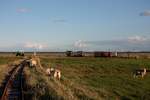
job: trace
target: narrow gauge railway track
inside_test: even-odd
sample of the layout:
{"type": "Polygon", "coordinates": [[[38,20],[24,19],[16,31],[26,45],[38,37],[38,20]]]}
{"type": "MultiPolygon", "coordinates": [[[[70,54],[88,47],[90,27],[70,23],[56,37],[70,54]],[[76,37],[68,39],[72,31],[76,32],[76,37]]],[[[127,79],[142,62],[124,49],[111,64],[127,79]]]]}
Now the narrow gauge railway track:
{"type": "Polygon", "coordinates": [[[3,93],[1,97],[1,100],[23,100],[23,70],[26,63],[25,59],[23,62],[22,60],[22,63],[17,66],[18,67],[14,69],[7,82],[3,91],[3,93]]]}

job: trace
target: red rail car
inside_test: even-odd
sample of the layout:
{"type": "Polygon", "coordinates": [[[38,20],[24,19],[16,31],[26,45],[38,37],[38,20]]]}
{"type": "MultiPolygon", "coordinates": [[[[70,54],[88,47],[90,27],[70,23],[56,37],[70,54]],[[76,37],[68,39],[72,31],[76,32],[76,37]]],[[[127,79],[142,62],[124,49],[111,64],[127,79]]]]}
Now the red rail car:
{"type": "Polygon", "coordinates": [[[112,52],[101,52],[98,51],[94,52],[94,57],[112,57],[112,52]]]}

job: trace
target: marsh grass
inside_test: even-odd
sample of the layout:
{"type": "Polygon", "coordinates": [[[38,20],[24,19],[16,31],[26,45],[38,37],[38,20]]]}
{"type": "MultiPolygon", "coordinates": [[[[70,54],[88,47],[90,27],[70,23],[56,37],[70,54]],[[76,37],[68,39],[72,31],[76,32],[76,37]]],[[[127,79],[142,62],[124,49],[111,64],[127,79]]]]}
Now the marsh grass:
{"type": "Polygon", "coordinates": [[[0,57],[0,95],[1,97],[4,85],[6,82],[8,78],[9,72],[16,66],[12,66],[19,63],[18,58],[14,57],[0,57]]]}
{"type": "Polygon", "coordinates": [[[39,99],[45,100],[49,98],[51,98],[61,100],[112,100],[116,100],[116,98],[118,98],[122,100],[141,100],[145,94],[150,92],[150,72],[144,79],[138,78],[133,78],[133,71],[136,69],[145,67],[150,69],[150,63],[148,59],[133,59],[111,58],[90,58],[86,57],[80,58],[44,58],[44,57],[40,59],[44,68],[51,67],[51,66],[60,69],[62,72],[62,77],[60,81],[57,80],[52,78],[49,78],[43,74],[35,72],[34,73],[34,69],[29,68],[30,74],[33,78],[29,80],[31,86],[33,87],[37,85],[38,84],[44,84],[43,87],[45,87],[43,94],[38,93],[39,91],[33,92],[39,94],[35,96],[39,99]]]}
{"type": "Polygon", "coordinates": [[[14,57],[0,57],[0,87],[1,85],[1,84],[5,77],[8,73],[14,66],[10,66],[13,64],[17,64],[18,62],[18,58],[14,57]]]}

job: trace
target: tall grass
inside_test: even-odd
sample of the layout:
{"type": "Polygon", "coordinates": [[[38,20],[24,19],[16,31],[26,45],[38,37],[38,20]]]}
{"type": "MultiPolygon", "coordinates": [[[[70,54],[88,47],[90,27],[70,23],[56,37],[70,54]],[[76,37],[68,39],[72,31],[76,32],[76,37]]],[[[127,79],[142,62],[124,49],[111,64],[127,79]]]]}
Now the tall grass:
{"type": "MultiPolygon", "coordinates": [[[[3,82],[7,80],[5,79],[8,74],[8,72],[12,70],[12,69],[15,67],[10,64],[17,64],[18,62],[18,58],[14,57],[0,57],[0,86],[1,87],[2,85],[3,87],[3,82]]],[[[1,89],[0,87],[0,89],[0,94],[2,92],[1,89]]]]}
{"type": "Polygon", "coordinates": [[[46,94],[41,95],[41,98],[46,99],[47,96],[53,96],[58,99],[73,100],[103,100],[116,100],[116,98],[118,98],[122,100],[140,100],[145,97],[143,96],[150,92],[150,75],[147,75],[144,79],[138,78],[133,78],[133,71],[136,69],[145,67],[150,69],[150,63],[148,59],[133,59],[111,58],[87,58],[89,57],[83,58],[44,58],[44,56],[41,60],[42,64],[44,68],[51,67],[55,67],[61,70],[62,72],[62,79],[59,81],[52,78],[50,79],[46,76],[32,71],[35,69],[28,69],[30,70],[30,74],[31,76],[35,76],[34,79],[35,84],[32,84],[32,87],[41,82],[44,83],[47,90],[46,94]]]}

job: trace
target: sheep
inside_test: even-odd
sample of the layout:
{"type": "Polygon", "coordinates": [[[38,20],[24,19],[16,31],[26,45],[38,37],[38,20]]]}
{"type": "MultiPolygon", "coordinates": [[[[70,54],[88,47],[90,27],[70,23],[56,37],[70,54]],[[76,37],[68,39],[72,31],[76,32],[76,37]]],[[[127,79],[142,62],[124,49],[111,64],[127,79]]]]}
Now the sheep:
{"type": "Polygon", "coordinates": [[[30,66],[32,67],[37,66],[37,61],[33,59],[31,59],[30,62],[30,66]]]}
{"type": "Polygon", "coordinates": [[[142,78],[146,75],[147,71],[145,67],[142,73],[142,78]]]}
{"type": "Polygon", "coordinates": [[[50,68],[47,68],[46,71],[46,75],[50,76],[51,74],[50,68]]]}
{"type": "Polygon", "coordinates": [[[55,69],[53,68],[47,68],[46,70],[46,74],[49,75],[54,73],[55,69]]]}
{"type": "Polygon", "coordinates": [[[51,68],[47,68],[46,71],[46,75],[50,76],[51,78],[51,76],[55,78],[60,80],[61,76],[61,71],[57,69],[51,68]]]}
{"type": "Polygon", "coordinates": [[[54,78],[58,79],[59,81],[61,77],[61,71],[57,69],[55,69],[54,76],[54,78]]]}
{"type": "Polygon", "coordinates": [[[134,74],[134,78],[138,76],[141,76],[143,79],[144,77],[145,76],[147,72],[146,68],[142,69],[144,70],[136,70],[134,74]]]}

